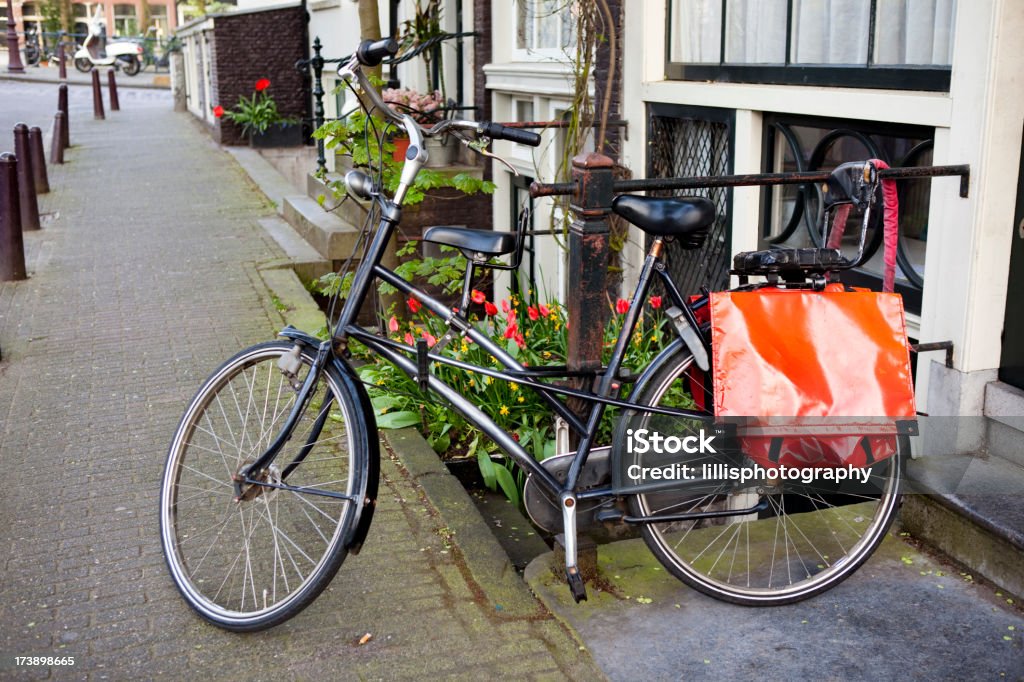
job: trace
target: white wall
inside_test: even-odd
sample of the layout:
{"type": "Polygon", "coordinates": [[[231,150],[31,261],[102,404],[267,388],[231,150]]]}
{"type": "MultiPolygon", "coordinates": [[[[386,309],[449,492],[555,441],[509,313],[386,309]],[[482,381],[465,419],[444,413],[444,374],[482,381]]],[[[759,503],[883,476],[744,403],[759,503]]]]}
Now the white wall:
{"type": "MultiPolygon", "coordinates": [[[[739,173],[760,171],[762,112],[778,112],[921,125],[936,128],[933,164],[972,164],[971,198],[960,199],[958,178],[935,179],[932,186],[924,296],[919,335],[923,341],[954,340],[957,370],[990,374],[998,365],[1023,117],[1024,3],[1019,0],[972,0],[958,3],[951,93],[670,81],[664,79],[665,0],[635,0],[626,15],[624,116],[631,124],[625,156],[636,174],[644,171],[646,104],[662,102],[736,109],[734,170],[739,173]]],[[[756,248],[758,237],[758,188],[734,189],[733,252],[756,248]]],[[[920,359],[918,391],[919,407],[926,409],[929,355],[920,359]]],[[[980,402],[965,399],[964,405],[980,411],[980,402]]]]}

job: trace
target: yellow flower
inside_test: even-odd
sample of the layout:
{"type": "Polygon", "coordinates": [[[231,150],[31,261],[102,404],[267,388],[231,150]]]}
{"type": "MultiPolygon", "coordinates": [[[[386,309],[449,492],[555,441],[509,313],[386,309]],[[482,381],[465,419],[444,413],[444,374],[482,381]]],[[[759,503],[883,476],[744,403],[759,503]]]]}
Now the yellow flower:
{"type": "Polygon", "coordinates": [[[557,320],[557,316],[555,313],[551,313],[548,318],[552,321],[556,321],[557,320]]]}
{"type": "Polygon", "coordinates": [[[515,382],[510,382],[510,387],[512,392],[513,391],[514,392],[519,390],[519,385],[515,382]]]}
{"type": "Polygon", "coordinates": [[[469,386],[471,387],[475,386],[475,380],[471,379],[469,381],[469,386]]]}
{"type": "Polygon", "coordinates": [[[468,346],[467,344],[464,340],[461,345],[461,352],[464,353],[468,352],[468,346]]]}
{"type": "Polygon", "coordinates": [[[385,382],[383,379],[379,379],[376,383],[376,385],[381,386],[382,386],[386,383],[385,382]]]}
{"type": "Polygon", "coordinates": [[[486,385],[490,385],[493,381],[492,377],[488,376],[484,380],[486,385]]]}
{"type": "Polygon", "coordinates": [[[517,399],[518,402],[521,403],[525,401],[524,397],[520,395],[517,399]]]}
{"type": "Polygon", "coordinates": [[[509,410],[507,406],[503,405],[502,405],[499,412],[502,415],[507,415],[509,414],[509,410]]]}
{"type": "Polygon", "coordinates": [[[650,338],[650,341],[655,342],[657,341],[657,337],[656,335],[652,335],[650,338]]]}
{"type": "Polygon", "coordinates": [[[547,351],[544,351],[542,354],[544,358],[549,359],[551,358],[551,353],[547,351]]]}

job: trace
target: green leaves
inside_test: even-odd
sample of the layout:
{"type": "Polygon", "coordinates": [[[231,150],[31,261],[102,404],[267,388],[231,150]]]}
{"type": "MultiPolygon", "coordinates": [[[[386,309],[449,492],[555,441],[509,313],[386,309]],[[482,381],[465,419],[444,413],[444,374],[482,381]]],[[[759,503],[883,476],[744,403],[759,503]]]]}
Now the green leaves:
{"type": "Polygon", "coordinates": [[[397,412],[389,412],[379,416],[376,419],[378,428],[383,429],[397,429],[404,428],[420,424],[421,419],[419,413],[408,411],[401,411],[397,412]]]}

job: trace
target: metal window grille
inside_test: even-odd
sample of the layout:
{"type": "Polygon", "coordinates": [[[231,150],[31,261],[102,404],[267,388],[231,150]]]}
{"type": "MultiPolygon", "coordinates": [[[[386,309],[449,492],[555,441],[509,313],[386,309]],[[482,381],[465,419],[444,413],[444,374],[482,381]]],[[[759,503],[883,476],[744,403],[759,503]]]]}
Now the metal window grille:
{"type": "MultiPolygon", "coordinates": [[[[649,121],[647,177],[654,178],[725,175],[731,171],[731,122],[678,115],[661,115],[653,111],[649,121]]],[[[703,196],[717,205],[717,218],[703,246],[695,250],[684,250],[671,240],[667,245],[667,266],[672,278],[683,293],[696,293],[702,285],[712,290],[727,288],[729,281],[730,232],[729,210],[731,195],[727,188],[704,188],[688,191],[687,196],[703,196]]],[[[672,192],[654,192],[653,196],[672,196],[672,192]]],[[[648,246],[653,239],[648,236],[648,246]]]]}

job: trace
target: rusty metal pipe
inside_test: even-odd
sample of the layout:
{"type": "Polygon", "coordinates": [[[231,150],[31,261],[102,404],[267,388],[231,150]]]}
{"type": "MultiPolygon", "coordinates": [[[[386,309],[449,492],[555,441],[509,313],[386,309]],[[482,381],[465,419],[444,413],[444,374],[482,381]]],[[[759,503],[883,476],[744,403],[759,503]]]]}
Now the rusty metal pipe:
{"type": "MultiPolygon", "coordinates": [[[[824,182],[831,176],[828,171],[810,172],[766,173],[760,174],[622,180],[614,182],[614,193],[624,193],[640,191],[658,191],[716,187],[762,186],[824,182]]],[[[951,165],[943,166],[892,168],[877,172],[880,179],[903,180],[917,178],[951,176],[961,176],[961,196],[966,197],[970,172],[970,165],[951,165]]],[[[530,191],[532,197],[574,195],[577,189],[576,183],[532,183],[530,191]]]]}
{"type": "Polygon", "coordinates": [[[17,169],[17,156],[4,152],[0,157],[0,281],[22,280],[27,278],[21,222],[17,169]]]}
{"type": "Polygon", "coordinates": [[[59,78],[62,82],[67,80],[67,71],[65,47],[65,34],[62,30],[58,38],[57,53],[57,57],[59,64],[59,78]]]}
{"type": "Polygon", "coordinates": [[[23,123],[19,123],[14,126],[15,154],[18,160],[18,184],[22,231],[40,230],[40,224],[33,168],[32,168],[28,126],[23,123]]]}

